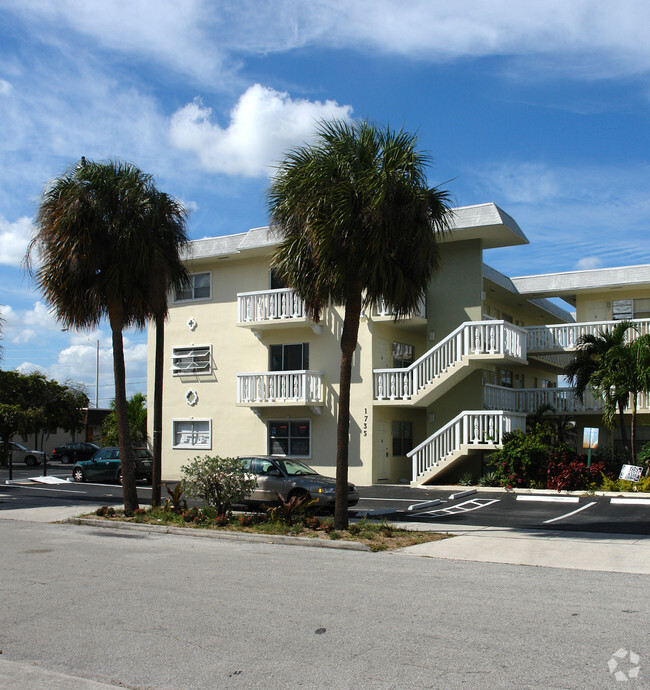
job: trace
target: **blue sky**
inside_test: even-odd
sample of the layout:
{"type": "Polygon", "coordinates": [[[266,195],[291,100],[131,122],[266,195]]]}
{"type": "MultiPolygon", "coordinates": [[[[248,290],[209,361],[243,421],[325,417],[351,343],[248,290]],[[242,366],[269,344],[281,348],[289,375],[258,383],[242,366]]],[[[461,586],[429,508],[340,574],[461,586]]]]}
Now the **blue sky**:
{"type": "MultiPolygon", "coordinates": [[[[0,0],[0,310],[5,319],[3,368],[37,369],[59,380],[75,379],[85,384],[94,399],[95,338],[100,340],[100,406],[113,398],[109,328],[82,335],[63,332],[20,267],[43,185],[83,155],[92,160],[120,157],[155,175],[159,188],[183,201],[191,211],[189,231],[192,238],[234,233],[266,224],[264,194],[272,168],[284,151],[307,140],[318,118],[366,118],[419,133],[421,146],[434,157],[428,180],[449,190],[457,206],[493,201],[515,218],[532,243],[528,246],[487,252],[486,261],[509,276],[650,262],[649,140],[650,80],[650,4],[644,1],[549,0],[515,3],[497,0],[290,0],[221,2],[217,0],[109,0],[99,3],[76,0],[0,0]]],[[[126,339],[128,394],[146,388],[146,336],[132,331],[126,339]]]]}

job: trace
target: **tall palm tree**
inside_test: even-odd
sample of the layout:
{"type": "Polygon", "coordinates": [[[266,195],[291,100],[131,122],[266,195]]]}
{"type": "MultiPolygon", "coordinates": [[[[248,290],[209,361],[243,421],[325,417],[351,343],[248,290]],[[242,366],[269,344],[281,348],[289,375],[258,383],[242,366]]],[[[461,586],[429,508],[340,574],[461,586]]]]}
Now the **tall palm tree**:
{"type": "MultiPolygon", "coordinates": [[[[80,329],[96,326],[104,316],[108,318],[112,333],[116,409],[122,470],[125,511],[133,511],[138,507],[131,436],[128,425],[123,340],[123,330],[130,326],[144,327],[150,318],[164,311],[160,293],[166,291],[170,274],[161,272],[165,255],[173,241],[169,236],[170,227],[161,222],[161,210],[169,199],[156,190],[152,177],[130,164],[114,160],[103,163],[87,161],[82,157],[80,163],[52,181],[44,191],[38,210],[35,233],[27,250],[26,265],[30,270],[38,262],[35,279],[45,299],[52,306],[62,326],[80,329]]],[[[181,205],[172,205],[170,225],[174,230],[184,225],[185,213],[181,205]]]]}
{"type": "Polygon", "coordinates": [[[319,123],[313,143],[291,150],[280,164],[270,186],[267,197],[271,224],[282,237],[272,262],[280,277],[304,299],[307,314],[317,322],[329,302],[344,306],[338,411],[335,527],[339,529],[347,528],[348,460],[351,369],[353,355],[357,345],[361,308],[370,308],[383,299],[394,311],[397,317],[405,315],[417,306],[439,265],[438,235],[448,228],[449,209],[447,193],[428,186],[425,171],[429,156],[417,151],[417,136],[364,122],[331,121],[319,123]]]}
{"type": "MultiPolygon", "coordinates": [[[[603,370],[604,357],[611,349],[625,344],[627,331],[634,327],[631,321],[623,320],[613,328],[600,331],[597,335],[591,334],[584,334],[579,338],[577,349],[571,362],[566,366],[564,374],[573,388],[576,398],[582,403],[584,399],[584,394],[587,388],[598,389],[603,370]]],[[[621,394],[619,397],[605,397],[606,415],[607,419],[613,420],[615,414],[611,410],[618,410],[622,441],[625,452],[629,454],[630,450],[624,416],[628,396],[621,394]]]]}
{"type": "Polygon", "coordinates": [[[186,287],[190,279],[189,273],[181,258],[183,252],[187,253],[189,247],[186,227],[187,219],[187,211],[179,202],[164,193],[158,192],[156,197],[155,210],[159,231],[159,242],[154,260],[154,277],[150,284],[151,292],[150,296],[151,314],[154,320],[155,330],[155,338],[153,408],[153,455],[152,478],[152,506],[159,506],[161,501],[162,424],[163,385],[164,363],[164,326],[168,313],[168,297],[169,293],[186,287]]]}

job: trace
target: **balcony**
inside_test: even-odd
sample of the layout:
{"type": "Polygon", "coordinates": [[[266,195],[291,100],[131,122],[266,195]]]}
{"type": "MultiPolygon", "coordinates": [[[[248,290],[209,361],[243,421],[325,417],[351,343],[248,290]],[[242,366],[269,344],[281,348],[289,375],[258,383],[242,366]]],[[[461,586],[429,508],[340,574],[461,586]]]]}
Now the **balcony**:
{"type": "Polygon", "coordinates": [[[284,328],[308,326],[316,327],[306,315],[303,301],[291,288],[283,288],[241,293],[238,293],[238,326],[254,330],[280,327],[284,328]]]}
{"type": "MultiPolygon", "coordinates": [[[[399,318],[396,323],[402,326],[417,326],[426,325],[427,321],[426,314],[426,303],[423,298],[416,308],[407,315],[399,318]]],[[[395,313],[383,300],[374,306],[371,313],[373,321],[391,321],[395,322],[395,313]]]]}
{"type": "Polygon", "coordinates": [[[322,372],[302,370],[294,371],[254,372],[237,374],[237,404],[243,406],[260,407],[301,406],[319,407],[323,405],[322,372]]]}
{"type": "MultiPolygon", "coordinates": [[[[583,322],[568,324],[554,324],[550,325],[526,327],[527,335],[527,346],[529,354],[559,353],[576,350],[580,336],[588,334],[597,336],[601,331],[614,329],[621,321],[614,321],[590,322],[583,322]]],[[[650,319],[635,319],[630,321],[636,326],[636,331],[629,329],[627,338],[633,338],[639,335],[650,333],[650,319]]]]}
{"type": "MultiPolygon", "coordinates": [[[[550,405],[557,414],[590,414],[603,413],[603,400],[594,395],[591,390],[587,389],[584,394],[582,403],[575,397],[573,388],[566,387],[556,388],[528,389],[518,389],[508,388],[491,384],[484,384],[484,406],[490,410],[504,410],[531,414],[545,405],[550,405]]],[[[644,412],[650,408],[650,394],[640,394],[637,400],[638,410],[644,412]]],[[[631,412],[632,404],[630,399],[626,412],[631,412]]]]}

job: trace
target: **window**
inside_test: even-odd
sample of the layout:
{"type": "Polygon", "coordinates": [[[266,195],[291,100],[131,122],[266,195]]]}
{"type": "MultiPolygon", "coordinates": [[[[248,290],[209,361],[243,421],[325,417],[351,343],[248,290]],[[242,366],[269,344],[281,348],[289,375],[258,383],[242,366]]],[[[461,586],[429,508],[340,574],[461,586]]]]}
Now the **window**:
{"type": "Polygon", "coordinates": [[[173,446],[176,448],[196,448],[211,449],[211,420],[173,420],[173,446]]]}
{"type": "Polygon", "coordinates": [[[542,388],[552,388],[554,387],[554,383],[550,380],[542,380],[542,388]]]}
{"type": "Polygon", "coordinates": [[[513,323],[513,319],[512,315],[502,312],[501,316],[503,321],[510,323],[513,323]]]}
{"type": "Polygon", "coordinates": [[[211,346],[194,346],[173,348],[172,355],[172,371],[174,375],[193,374],[206,374],[211,372],[211,364],[212,360],[211,351],[211,346]]]}
{"type": "Polygon", "coordinates": [[[511,388],[513,387],[513,371],[505,369],[498,369],[499,385],[501,386],[511,388]]]}
{"type": "Polygon", "coordinates": [[[286,282],[280,278],[276,269],[272,268],[270,270],[270,289],[279,289],[286,288],[287,286],[286,282]]]}
{"type": "Polygon", "coordinates": [[[176,302],[195,300],[209,299],[211,295],[211,274],[208,272],[204,273],[194,274],[190,276],[190,283],[185,288],[176,290],[175,297],[176,302]]]}
{"type": "Polygon", "coordinates": [[[269,351],[269,371],[297,371],[309,369],[309,343],[298,343],[296,344],[287,344],[271,345],[269,351]]]}
{"type": "Polygon", "coordinates": [[[310,420],[292,420],[290,421],[269,421],[268,425],[269,443],[269,454],[276,455],[302,457],[310,457],[311,425],[310,420]]]}
{"type": "Polygon", "coordinates": [[[413,436],[412,426],[412,422],[404,421],[392,421],[393,456],[404,456],[413,448],[413,444],[412,440],[413,436]]]}
{"type": "Polygon", "coordinates": [[[639,299],[633,299],[633,315],[635,319],[639,319],[643,318],[645,319],[650,318],[650,299],[644,298],[639,299]]]}
{"type": "Polygon", "coordinates": [[[412,345],[396,342],[392,342],[392,350],[393,368],[407,368],[414,362],[414,349],[412,345]]]}

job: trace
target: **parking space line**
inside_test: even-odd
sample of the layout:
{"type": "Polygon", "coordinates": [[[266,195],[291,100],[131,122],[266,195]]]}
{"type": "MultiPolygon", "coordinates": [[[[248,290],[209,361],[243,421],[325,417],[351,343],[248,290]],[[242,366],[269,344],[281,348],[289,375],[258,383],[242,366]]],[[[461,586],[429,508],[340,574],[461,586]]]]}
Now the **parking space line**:
{"type": "Polygon", "coordinates": [[[621,498],[612,497],[610,501],[611,504],[628,505],[645,505],[650,507],[650,498],[629,498],[619,497],[621,498]]]}
{"type": "Polygon", "coordinates": [[[567,496],[554,496],[532,495],[518,495],[516,500],[526,501],[547,502],[570,503],[579,503],[579,497],[567,496]]]}
{"type": "Polygon", "coordinates": [[[596,504],[596,500],[586,504],[566,514],[544,521],[543,525],[544,524],[552,523],[569,517],[586,509],[596,504]]]}
{"type": "Polygon", "coordinates": [[[424,515],[432,517],[439,517],[463,513],[486,507],[500,501],[500,499],[471,499],[462,503],[433,511],[428,511],[418,512],[419,515],[424,515]]]}
{"type": "Polygon", "coordinates": [[[38,487],[31,485],[18,485],[16,484],[12,487],[19,488],[24,488],[38,491],[59,492],[77,494],[87,494],[87,491],[58,489],[46,487],[38,487]]]}

